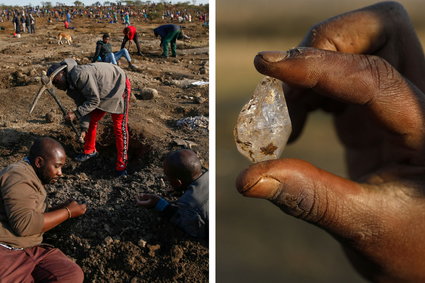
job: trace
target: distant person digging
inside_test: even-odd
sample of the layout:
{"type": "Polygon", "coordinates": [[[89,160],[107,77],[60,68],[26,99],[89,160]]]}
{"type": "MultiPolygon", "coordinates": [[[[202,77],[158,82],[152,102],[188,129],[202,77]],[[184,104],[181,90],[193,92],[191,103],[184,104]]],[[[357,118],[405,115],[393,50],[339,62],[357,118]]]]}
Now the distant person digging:
{"type": "Polygon", "coordinates": [[[110,39],[110,35],[106,33],[106,34],[103,35],[102,40],[99,40],[96,44],[96,49],[95,54],[92,60],[92,62],[100,61],[115,64],[113,65],[118,65],[119,58],[123,57],[127,60],[129,69],[134,70],[132,71],[137,71],[138,69],[136,66],[131,63],[131,58],[129,53],[127,49],[123,47],[120,51],[113,53],[112,50],[111,44],[109,43],[110,39]]]}
{"type": "Polygon", "coordinates": [[[138,34],[136,28],[133,26],[128,26],[123,29],[124,37],[121,45],[121,49],[124,49],[127,42],[128,41],[130,41],[129,45],[131,45],[131,41],[134,41],[136,45],[137,51],[136,55],[142,56],[139,40],[138,34]]]}
{"type": "Polygon", "coordinates": [[[184,34],[181,26],[173,24],[168,24],[166,25],[162,25],[154,29],[154,34],[156,37],[160,36],[161,37],[161,41],[160,46],[162,47],[163,51],[164,52],[160,55],[163,57],[167,58],[169,53],[168,45],[170,44],[171,48],[172,57],[176,57],[177,56],[176,51],[177,46],[176,41],[177,39],[182,40],[186,39],[190,39],[191,38],[185,35],[184,34]]]}
{"type": "Polygon", "coordinates": [[[168,180],[175,191],[183,194],[176,202],[169,202],[159,196],[150,194],[142,194],[136,197],[137,205],[147,208],[153,208],[163,216],[169,219],[174,224],[188,234],[197,238],[208,238],[209,210],[208,211],[209,197],[209,177],[208,172],[203,173],[200,161],[196,154],[190,150],[185,149],[183,150],[175,151],[168,154],[164,162],[164,172],[168,180]]]}
{"type": "Polygon", "coordinates": [[[69,22],[65,20],[64,23],[64,28],[67,29],[75,29],[75,27],[73,27],[69,26],[69,22]]]}

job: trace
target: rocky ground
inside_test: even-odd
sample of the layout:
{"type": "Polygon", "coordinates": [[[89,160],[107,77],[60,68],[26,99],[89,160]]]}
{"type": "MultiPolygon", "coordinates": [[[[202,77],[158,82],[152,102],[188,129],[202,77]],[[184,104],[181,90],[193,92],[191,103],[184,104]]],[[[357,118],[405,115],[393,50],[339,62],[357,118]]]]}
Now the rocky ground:
{"type": "MultiPolygon", "coordinates": [[[[73,38],[73,45],[58,45],[56,35],[64,30],[62,23],[47,24],[46,19],[40,18],[37,22],[37,34],[22,34],[21,38],[13,38],[12,23],[0,23],[5,29],[0,32],[0,168],[24,158],[35,137],[50,136],[59,140],[65,147],[69,157],[64,170],[65,176],[56,184],[47,187],[50,209],[58,206],[71,199],[86,202],[89,208],[84,216],[66,222],[45,234],[45,242],[58,247],[77,262],[84,270],[87,282],[208,282],[208,243],[190,238],[152,211],[136,207],[134,197],[140,192],[157,194],[172,200],[177,197],[170,192],[162,171],[162,159],[169,151],[189,147],[197,153],[208,170],[208,85],[196,86],[193,82],[208,82],[208,30],[198,22],[187,24],[185,31],[191,38],[190,42],[178,42],[178,58],[160,59],[159,39],[155,38],[152,31],[159,23],[134,23],[141,35],[142,56],[135,55],[135,45],[131,47],[130,52],[138,71],[129,70],[123,58],[119,64],[127,73],[132,83],[132,97],[129,116],[130,140],[129,176],[113,178],[115,148],[110,117],[106,116],[100,126],[98,138],[99,157],[81,164],[71,160],[81,151],[82,147],[71,128],[63,122],[62,114],[52,98],[46,92],[41,98],[32,114],[28,113],[32,98],[41,86],[40,76],[51,64],[69,57],[74,58],[80,64],[89,63],[94,52],[96,42],[105,31],[111,33],[111,41],[114,51],[118,51],[121,44],[123,25],[103,23],[94,19],[76,18],[71,24],[76,28],[70,31],[73,38]]],[[[56,90],[66,109],[74,109],[74,105],[64,92],[56,90]]]]}

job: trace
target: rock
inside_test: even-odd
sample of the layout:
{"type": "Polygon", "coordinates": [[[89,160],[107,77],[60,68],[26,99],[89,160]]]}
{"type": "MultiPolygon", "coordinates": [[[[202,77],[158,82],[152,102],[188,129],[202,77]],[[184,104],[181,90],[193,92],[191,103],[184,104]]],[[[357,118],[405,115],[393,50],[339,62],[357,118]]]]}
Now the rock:
{"type": "Polygon", "coordinates": [[[174,246],[173,247],[171,252],[172,254],[172,262],[175,263],[179,263],[180,261],[183,257],[184,253],[181,247],[180,247],[176,245],[174,246]]]}
{"type": "Polygon", "coordinates": [[[112,244],[113,240],[110,236],[107,236],[104,240],[104,242],[108,245],[112,244]]]}
{"type": "MultiPolygon", "coordinates": [[[[179,139],[175,139],[174,142],[175,143],[180,146],[182,146],[186,148],[190,148],[198,146],[199,145],[194,142],[187,140],[179,139]]],[[[165,188],[165,183],[164,186],[165,188]]]]}
{"type": "Polygon", "coordinates": [[[138,241],[138,246],[140,246],[142,248],[146,247],[147,243],[145,240],[141,239],[138,241]]]}
{"type": "Polygon", "coordinates": [[[286,144],[292,129],[291,123],[281,83],[279,80],[269,77],[265,77],[257,86],[252,97],[249,101],[242,109],[238,117],[236,125],[234,129],[234,139],[240,153],[245,156],[253,162],[257,162],[279,158],[286,144]]]}
{"type": "Polygon", "coordinates": [[[164,187],[165,189],[166,185],[164,181],[163,178],[160,178],[160,184],[163,189],[164,187]]]}
{"type": "Polygon", "coordinates": [[[196,97],[195,100],[196,103],[201,104],[205,103],[207,99],[203,97],[196,97]]]}
{"type": "Polygon", "coordinates": [[[205,68],[200,68],[199,73],[202,74],[207,74],[207,69],[205,68]]]}
{"type": "Polygon", "coordinates": [[[148,246],[149,250],[149,253],[148,253],[151,257],[155,257],[155,255],[156,251],[160,249],[160,245],[158,244],[156,245],[150,245],[148,246]]]}
{"type": "Polygon", "coordinates": [[[182,139],[174,139],[174,143],[175,143],[180,146],[186,146],[186,141],[182,139]]]}
{"type": "Polygon", "coordinates": [[[89,179],[86,173],[82,172],[82,173],[78,175],[80,176],[78,176],[80,180],[85,181],[89,180],[89,179]]]}
{"type": "Polygon", "coordinates": [[[58,120],[58,118],[56,114],[52,112],[50,112],[45,115],[46,122],[51,123],[52,123],[58,120]]]}
{"type": "Polygon", "coordinates": [[[144,100],[150,100],[158,97],[159,95],[157,90],[152,88],[143,88],[138,96],[135,97],[139,97],[137,98],[144,100]]]}
{"type": "Polygon", "coordinates": [[[38,75],[38,73],[36,69],[31,69],[28,74],[30,76],[34,77],[38,75]]]}
{"type": "Polygon", "coordinates": [[[208,129],[209,120],[207,117],[200,115],[202,116],[189,117],[183,118],[176,121],[177,128],[178,127],[187,128],[192,130],[196,128],[201,128],[208,129]]]}

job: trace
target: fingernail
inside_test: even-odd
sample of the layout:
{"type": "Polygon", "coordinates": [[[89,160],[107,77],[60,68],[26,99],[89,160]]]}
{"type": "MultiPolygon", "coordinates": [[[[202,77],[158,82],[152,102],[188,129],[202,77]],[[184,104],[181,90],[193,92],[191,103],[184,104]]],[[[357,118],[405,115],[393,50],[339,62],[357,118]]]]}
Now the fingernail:
{"type": "Polygon", "coordinates": [[[263,60],[264,60],[271,63],[275,63],[281,61],[286,58],[288,53],[285,51],[262,51],[264,52],[260,52],[257,54],[263,58],[263,60]]]}
{"type": "Polygon", "coordinates": [[[277,180],[273,178],[269,177],[262,177],[254,184],[250,186],[243,188],[244,189],[239,192],[245,196],[257,198],[271,199],[277,192],[281,187],[282,184],[277,180]]]}

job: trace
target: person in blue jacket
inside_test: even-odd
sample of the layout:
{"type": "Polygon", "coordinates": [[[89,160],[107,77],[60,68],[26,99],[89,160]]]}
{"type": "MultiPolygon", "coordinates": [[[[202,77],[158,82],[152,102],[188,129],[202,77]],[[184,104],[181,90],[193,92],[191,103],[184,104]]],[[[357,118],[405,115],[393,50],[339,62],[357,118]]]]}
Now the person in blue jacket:
{"type": "Polygon", "coordinates": [[[208,211],[209,197],[209,178],[208,171],[203,173],[201,163],[195,152],[187,149],[170,152],[165,159],[164,164],[164,173],[174,190],[179,193],[183,193],[181,197],[175,202],[170,202],[156,195],[148,194],[143,194],[136,197],[137,205],[147,208],[153,208],[163,216],[167,218],[174,224],[188,234],[196,238],[208,239],[209,209],[208,211]]]}

